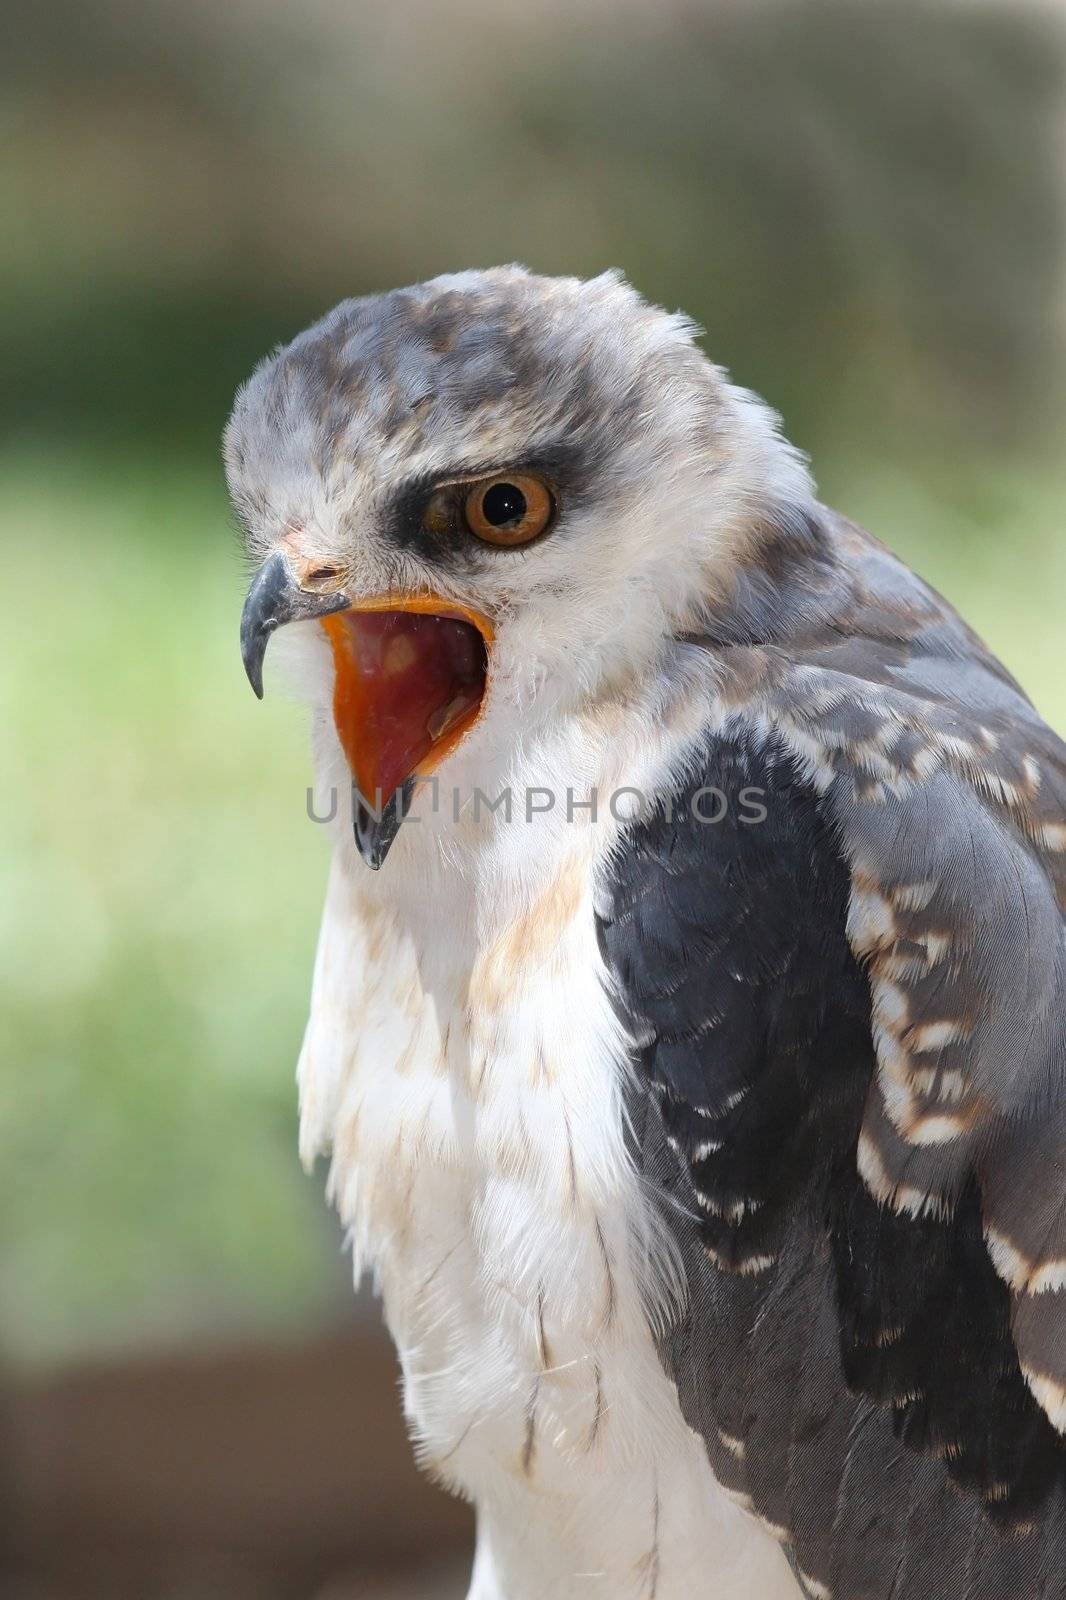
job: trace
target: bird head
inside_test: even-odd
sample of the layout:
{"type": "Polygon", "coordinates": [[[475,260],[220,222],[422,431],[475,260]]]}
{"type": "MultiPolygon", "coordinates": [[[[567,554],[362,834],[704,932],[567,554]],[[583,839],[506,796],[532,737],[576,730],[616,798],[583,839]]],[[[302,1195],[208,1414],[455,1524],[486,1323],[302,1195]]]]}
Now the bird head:
{"type": "Polygon", "coordinates": [[[804,467],[777,434],[773,414],[730,384],[697,348],[689,319],[651,307],[614,272],[589,281],[544,278],[513,267],[444,276],[411,288],[344,302],[262,364],[239,394],[224,439],[231,498],[257,568],[240,626],[245,668],[258,695],[267,640],[282,625],[301,622],[326,634],[331,659],[333,720],[360,799],[355,808],[356,842],[369,865],[381,865],[418,777],[438,769],[462,741],[474,741],[489,721],[518,738],[537,722],[624,688],[648,672],[667,641],[696,624],[711,595],[726,592],[756,528],[786,519],[810,495],[804,467]]]}

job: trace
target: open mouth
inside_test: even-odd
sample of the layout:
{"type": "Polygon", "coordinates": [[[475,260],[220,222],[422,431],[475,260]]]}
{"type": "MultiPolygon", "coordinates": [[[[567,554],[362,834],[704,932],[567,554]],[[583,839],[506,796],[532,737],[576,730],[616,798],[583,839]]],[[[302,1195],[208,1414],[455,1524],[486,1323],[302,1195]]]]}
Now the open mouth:
{"type": "Polygon", "coordinates": [[[330,640],[335,668],[333,711],[337,731],[365,811],[377,822],[391,808],[397,828],[414,781],[431,773],[454,748],[478,718],[486,690],[491,626],[481,615],[433,597],[409,597],[399,602],[374,601],[322,617],[320,623],[330,640]]]}
{"type": "Polygon", "coordinates": [[[289,622],[318,620],[330,641],[335,669],[333,708],[338,735],[354,780],[353,819],[356,846],[369,866],[380,868],[408,808],[418,779],[433,772],[477,720],[486,694],[489,650],[494,637],[492,624],[479,612],[436,596],[371,597],[353,602],[340,586],[315,587],[316,572],[302,584],[285,551],[279,550],[267,558],[251,582],[241,616],[241,657],[256,697],[263,698],[263,658],[272,633],[289,622]]]}

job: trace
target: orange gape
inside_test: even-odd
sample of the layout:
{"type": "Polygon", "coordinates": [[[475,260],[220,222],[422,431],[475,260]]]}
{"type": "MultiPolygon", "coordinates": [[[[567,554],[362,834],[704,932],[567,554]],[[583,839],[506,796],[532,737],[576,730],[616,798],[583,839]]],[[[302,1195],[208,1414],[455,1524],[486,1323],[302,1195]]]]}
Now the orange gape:
{"type": "Polygon", "coordinates": [[[333,711],[339,738],[360,794],[369,808],[379,811],[409,776],[430,773],[476,721],[486,688],[487,646],[492,640],[492,626],[479,614],[430,597],[374,602],[320,619],[331,641],[335,667],[333,711]]]}

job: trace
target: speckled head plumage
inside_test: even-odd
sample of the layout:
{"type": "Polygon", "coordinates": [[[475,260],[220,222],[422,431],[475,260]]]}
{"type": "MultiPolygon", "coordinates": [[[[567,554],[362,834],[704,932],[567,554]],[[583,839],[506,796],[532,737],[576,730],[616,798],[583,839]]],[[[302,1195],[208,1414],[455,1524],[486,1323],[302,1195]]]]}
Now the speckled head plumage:
{"type": "Polygon", "coordinates": [[[239,395],[226,433],[225,454],[231,493],[252,555],[262,561],[286,535],[320,563],[338,566],[353,593],[434,589],[505,618],[536,606],[520,643],[528,667],[535,634],[546,666],[584,665],[583,682],[595,680],[595,653],[616,654],[620,608],[630,627],[623,654],[635,662],[660,632],[687,612],[732,555],[753,520],[787,516],[810,496],[803,465],[777,434],[772,413],[727,382],[696,346],[691,321],[650,306],[614,272],[592,280],[539,277],[515,266],[446,276],[409,288],[344,302],[264,363],[239,395]],[[489,550],[470,538],[443,540],[425,534],[418,515],[426,495],[440,478],[532,466],[558,486],[561,516],[551,537],[522,552],[489,550]]]}
{"type": "Polygon", "coordinates": [[[252,556],[265,564],[244,613],[244,658],[258,692],[265,640],[279,623],[344,610],[350,637],[331,624],[337,697],[358,710],[358,729],[340,732],[359,790],[388,800],[407,776],[435,769],[461,732],[502,747],[519,742],[558,707],[588,705],[641,679],[674,636],[700,625],[716,595],[733,591],[766,540],[809,526],[810,486],[803,463],[778,434],[774,414],[728,380],[698,349],[690,319],[649,306],[616,272],[589,281],[538,277],[517,266],[441,277],[423,285],[345,302],[264,362],[238,397],[224,443],[231,494],[252,556]],[[538,537],[501,546],[474,535],[463,502],[467,485],[494,479],[542,495],[551,515],[538,537]],[[389,671],[419,653],[404,691],[406,725],[384,753],[371,732],[394,716],[397,683],[367,713],[368,671],[348,674],[354,655],[370,653],[389,671]],[[479,629],[489,652],[476,709],[477,643],[455,633],[465,624],[479,629]],[[400,620],[416,604],[453,628],[400,620]]]}

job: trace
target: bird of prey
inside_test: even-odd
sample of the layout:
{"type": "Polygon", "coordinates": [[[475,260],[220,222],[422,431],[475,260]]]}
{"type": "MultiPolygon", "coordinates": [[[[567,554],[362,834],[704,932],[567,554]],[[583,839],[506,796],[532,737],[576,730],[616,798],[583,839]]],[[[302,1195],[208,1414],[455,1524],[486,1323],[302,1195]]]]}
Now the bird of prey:
{"type": "Polygon", "coordinates": [[[873,538],[823,505],[772,412],[703,356],[688,319],[651,307],[616,273],[581,282],[507,266],[345,302],[262,364],[238,396],[224,445],[231,496],[257,570],[241,620],[244,662],[257,693],[270,636],[311,703],[319,806],[336,811],[334,852],[299,1074],[302,1157],[330,1153],[329,1193],[381,1294],[402,1367],[405,1413],[422,1464],[478,1512],[471,1600],[779,1600],[1063,1600],[1066,1581],[1066,750],[1011,677],[947,603],[873,538]]]}

